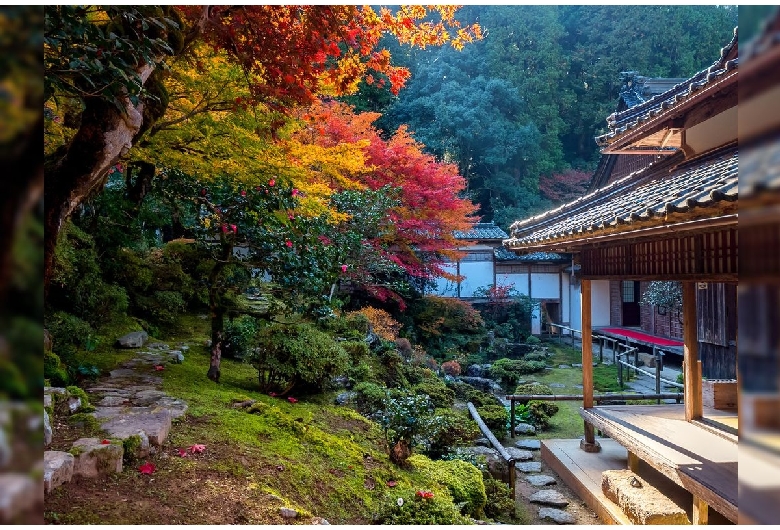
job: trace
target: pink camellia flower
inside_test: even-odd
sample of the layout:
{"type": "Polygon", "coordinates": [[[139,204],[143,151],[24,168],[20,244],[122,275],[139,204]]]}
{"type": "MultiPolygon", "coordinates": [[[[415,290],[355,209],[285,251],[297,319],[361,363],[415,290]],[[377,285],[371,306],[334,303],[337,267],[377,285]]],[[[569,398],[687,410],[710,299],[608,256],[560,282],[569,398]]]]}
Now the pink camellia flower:
{"type": "Polygon", "coordinates": [[[256,191],[260,191],[261,190],[261,186],[257,186],[255,187],[256,191]]]}
{"type": "Polygon", "coordinates": [[[423,491],[417,491],[415,495],[424,499],[430,499],[434,497],[434,495],[432,492],[425,490],[421,490],[423,491]]]}
{"type": "Polygon", "coordinates": [[[288,214],[288,218],[291,220],[295,220],[293,219],[295,218],[293,214],[288,214]]]}
{"type": "Polygon", "coordinates": [[[293,245],[293,243],[289,240],[288,239],[285,243],[288,248],[291,248],[293,245]]]}
{"type": "Polygon", "coordinates": [[[156,371],[162,371],[164,370],[164,366],[160,365],[157,365],[154,367],[156,371]]]}
{"type": "Polygon", "coordinates": [[[276,397],[277,395],[277,393],[275,392],[269,392],[268,396],[269,395],[271,397],[276,397]]]}
{"type": "Polygon", "coordinates": [[[234,234],[237,233],[237,226],[234,224],[232,224],[230,225],[232,230],[234,234]]]}
{"type": "Polygon", "coordinates": [[[289,397],[287,398],[288,402],[293,403],[293,404],[298,402],[299,401],[295,398],[293,397],[289,397]]]}
{"type": "Polygon", "coordinates": [[[269,186],[273,187],[274,186],[276,182],[275,179],[272,179],[268,182],[269,186]]]}
{"type": "Polygon", "coordinates": [[[241,191],[241,196],[245,197],[246,195],[246,191],[244,190],[241,191]]]}
{"type": "Polygon", "coordinates": [[[146,474],[150,475],[154,472],[156,468],[155,465],[149,462],[146,462],[146,463],[142,465],[138,468],[141,474],[146,474]]]}
{"type": "Polygon", "coordinates": [[[111,444],[111,441],[106,439],[103,439],[100,444],[107,445],[111,444]]]}
{"type": "Polygon", "coordinates": [[[299,190],[296,188],[295,187],[292,191],[292,196],[295,196],[299,195],[299,190]]]}
{"type": "Polygon", "coordinates": [[[391,481],[387,481],[387,483],[386,483],[388,487],[393,487],[397,486],[397,482],[393,480],[389,480],[391,481]]]}
{"type": "Polygon", "coordinates": [[[189,449],[191,454],[200,454],[204,452],[206,448],[207,447],[203,444],[195,444],[189,447],[189,449]]]}
{"type": "Polygon", "coordinates": [[[227,225],[222,224],[221,229],[223,233],[227,233],[227,225]]]}
{"type": "Polygon", "coordinates": [[[341,267],[342,272],[346,272],[348,268],[348,265],[344,264],[342,264],[341,267]]]}
{"type": "Polygon", "coordinates": [[[178,449],[177,448],[178,456],[183,457],[187,457],[188,455],[187,451],[183,449],[178,449]]]}

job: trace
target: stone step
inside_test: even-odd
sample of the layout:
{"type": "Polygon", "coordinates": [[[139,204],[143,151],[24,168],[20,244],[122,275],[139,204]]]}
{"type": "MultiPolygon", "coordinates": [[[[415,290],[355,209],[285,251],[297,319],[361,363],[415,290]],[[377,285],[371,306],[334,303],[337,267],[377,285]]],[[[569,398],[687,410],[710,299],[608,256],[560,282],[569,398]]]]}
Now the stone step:
{"type": "Polygon", "coordinates": [[[111,437],[118,438],[123,440],[142,432],[146,435],[150,444],[159,447],[164,443],[170,431],[172,423],[172,415],[170,410],[158,407],[97,407],[93,415],[102,422],[101,428],[111,437]]]}
{"type": "Polygon", "coordinates": [[[546,490],[540,490],[532,494],[529,498],[530,502],[558,508],[564,508],[569,504],[569,500],[557,490],[550,489],[546,490]]]}
{"type": "Polygon", "coordinates": [[[73,475],[75,459],[73,455],[69,453],[60,451],[44,451],[44,492],[48,493],[63,484],[70,481],[73,475]]]}
{"type": "Polygon", "coordinates": [[[644,525],[667,525],[690,524],[686,512],[657,489],[630,470],[610,470],[602,472],[602,489],[606,497],[618,505],[633,524],[644,525]]]}
{"type": "Polygon", "coordinates": [[[515,464],[515,468],[520,471],[524,473],[541,473],[541,462],[536,462],[532,461],[530,462],[519,462],[515,464]]]}
{"type": "Polygon", "coordinates": [[[124,451],[123,446],[117,443],[110,443],[104,444],[101,439],[95,438],[82,438],[74,442],[71,450],[75,457],[73,472],[73,476],[95,477],[112,473],[121,473],[123,468],[123,461],[124,451]]]}
{"type": "Polygon", "coordinates": [[[577,519],[571,514],[561,509],[546,507],[539,508],[539,517],[544,520],[548,520],[548,519],[557,524],[575,524],[577,519]]]}
{"type": "Polygon", "coordinates": [[[541,487],[556,484],[556,480],[553,476],[536,474],[534,475],[526,475],[525,480],[529,482],[532,486],[541,487]]]}
{"type": "Polygon", "coordinates": [[[529,451],[540,450],[541,444],[540,440],[536,439],[523,439],[517,441],[514,446],[520,449],[527,450],[529,451]]]}

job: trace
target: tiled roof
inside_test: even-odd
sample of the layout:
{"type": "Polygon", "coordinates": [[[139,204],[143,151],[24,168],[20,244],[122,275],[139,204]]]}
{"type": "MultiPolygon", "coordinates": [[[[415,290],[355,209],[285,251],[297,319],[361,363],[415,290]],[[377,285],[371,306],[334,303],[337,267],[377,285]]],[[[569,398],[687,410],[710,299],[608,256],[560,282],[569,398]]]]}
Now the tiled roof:
{"type": "Polygon", "coordinates": [[[619,139],[647,121],[668,112],[697,93],[708,85],[722,78],[736,69],[739,63],[739,58],[727,59],[737,47],[737,30],[735,30],[732,41],[722,49],[720,58],[708,68],[670,89],[626,110],[610,115],[607,120],[609,132],[595,138],[598,147],[605,147],[619,139]]]}
{"type": "Polygon", "coordinates": [[[678,167],[670,172],[660,170],[664,165],[652,165],[581,198],[535,217],[514,223],[511,228],[512,237],[503,243],[509,248],[519,248],[552,242],[576,239],[584,235],[595,235],[622,226],[665,218],[668,214],[689,212],[723,202],[735,202],[738,198],[738,150],[733,147],[678,167]]]}
{"type": "Polygon", "coordinates": [[[618,105],[618,111],[621,111],[621,107],[630,108],[645,102],[649,98],[667,91],[685,80],[684,78],[651,78],[639,75],[633,71],[621,72],[621,77],[622,85],[619,95],[624,105],[618,105]]]}
{"type": "Polygon", "coordinates": [[[572,259],[570,255],[553,252],[534,252],[522,255],[519,255],[503,247],[499,247],[494,250],[496,261],[507,262],[505,261],[526,262],[539,262],[543,261],[552,262],[568,262],[572,259]]]}
{"type": "Polygon", "coordinates": [[[508,234],[492,222],[490,223],[475,223],[469,231],[454,231],[454,235],[456,239],[471,240],[502,240],[507,238],[508,234]]]}

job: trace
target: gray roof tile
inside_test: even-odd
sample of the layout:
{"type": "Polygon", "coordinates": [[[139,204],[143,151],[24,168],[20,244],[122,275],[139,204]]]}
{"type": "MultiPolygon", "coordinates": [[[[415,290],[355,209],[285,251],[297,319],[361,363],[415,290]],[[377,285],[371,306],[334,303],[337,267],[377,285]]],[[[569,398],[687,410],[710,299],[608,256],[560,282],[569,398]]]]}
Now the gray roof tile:
{"type": "Polygon", "coordinates": [[[471,240],[502,240],[507,238],[508,234],[492,222],[490,223],[475,223],[469,231],[454,231],[454,235],[456,239],[471,240]]]}

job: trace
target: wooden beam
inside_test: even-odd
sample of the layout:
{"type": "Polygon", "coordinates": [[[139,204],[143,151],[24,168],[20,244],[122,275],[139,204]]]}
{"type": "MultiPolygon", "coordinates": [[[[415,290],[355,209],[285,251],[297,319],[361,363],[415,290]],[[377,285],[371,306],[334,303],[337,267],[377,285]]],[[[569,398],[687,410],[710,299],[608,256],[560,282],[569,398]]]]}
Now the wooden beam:
{"type": "Polygon", "coordinates": [[[687,281],[682,283],[683,307],[684,364],[683,368],[684,374],[685,416],[686,422],[702,418],[702,394],[701,375],[698,358],[698,345],[696,311],[696,282],[687,281]]]}

